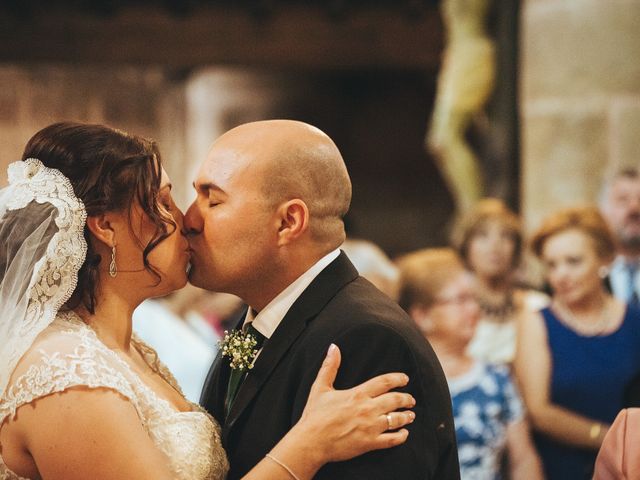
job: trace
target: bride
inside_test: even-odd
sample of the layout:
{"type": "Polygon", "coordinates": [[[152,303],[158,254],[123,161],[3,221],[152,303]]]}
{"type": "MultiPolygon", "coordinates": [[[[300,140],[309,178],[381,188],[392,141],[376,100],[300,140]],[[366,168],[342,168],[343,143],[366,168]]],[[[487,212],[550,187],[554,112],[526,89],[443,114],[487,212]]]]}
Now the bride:
{"type": "MultiPolygon", "coordinates": [[[[132,333],[132,311],[145,299],[164,295],[185,285],[189,257],[187,241],[182,234],[182,214],[172,201],[170,184],[155,143],[105,126],[62,123],[43,128],[29,140],[22,160],[9,166],[9,186],[0,191],[0,412],[0,480],[53,479],[139,479],[224,480],[228,467],[217,421],[184,398],[176,382],[151,349],[132,333]]],[[[348,459],[370,450],[397,446],[406,440],[408,432],[402,427],[414,420],[412,396],[388,391],[405,385],[409,379],[403,374],[384,374],[348,391],[336,391],[332,387],[340,362],[340,351],[332,345],[314,383],[302,418],[245,478],[249,480],[310,479],[324,463],[348,459]]]]}

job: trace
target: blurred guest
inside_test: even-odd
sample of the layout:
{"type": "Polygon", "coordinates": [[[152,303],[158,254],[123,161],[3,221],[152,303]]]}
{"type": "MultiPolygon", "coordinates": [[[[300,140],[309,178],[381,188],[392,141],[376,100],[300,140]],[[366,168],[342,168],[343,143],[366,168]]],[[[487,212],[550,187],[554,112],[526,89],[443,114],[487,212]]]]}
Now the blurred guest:
{"type": "Polygon", "coordinates": [[[622,410],[613,423],[605,437],[596,461],[594,480],[634,480],[640,478],[640,409],[635,408],[622,410]]]}
{"type": "Polygon", "coordinates": [[[397,268],[381,248],[371,241],[360,239],[347,238],[340,248],[345,252],[360,274],[380,290],[391,298],[397,301],[398,280],[399,274],[397,268]]]}
{"type": "Polygon", "coordinates": [[[233,329],[237,323],[239,317],[244,310],[245,305],[240,298],[234,295],[224,293],[207,291],[205,289],[205,294],[201,296],[191,308],[186,310],[184,318],[196,331],[209,330],[213,331],[213,335],[208,335],[209,340],[215,340],[216,347],[220,339],[224,336],[224,332],[233,329]]]}
{"type": "Polygon", "coordinates": [[[548,297],[540,292],[519,286],[516,280],[516,270],[519,265],[523,241],[519,217],[499,199],[483,199],[462,218],[454,234],[453,242],[467,267],[475,275],[477,294],[481,312],[481,316],[474,338],[468,347],[470,355],[481,360],[494,363],[511,363],[515,357],[516,334],[516,317],[527,311],[537,311],[548,304],[548,297]]]}
{"type": "Polygon", "coordinates": [[[532,239],[532,251],[542,260],[553,295],[550,307],[519,320],[518,345],[515,368],[534,428],[534,436],[548,479],[591,479],[597,452],[610,425],[622,407],[624,391],[629,382],[640,368],[640,310],[613,298],[605,289],[602,280],[615,253],[615,242],[606,222],[595,207],[564,209],[547,218],[532,239]]]}
{"type": "Polygon", "coordinates": [[[188,284],[185,287],[165,298],[169,307],[176,315],[182,319],[212,348],[217,349],[219,341],[224,335],[224,331],[232,329],[236,324],[228,325],[229,319],[235,320],[236,312],[241,312],[244,303],[236,296],[228,294],[208,291],[188,284]]]}
{"type": "Polygon", "coordinates": [[[213,348],[185,323],[183,319],[174,313],[164,299],[149,299],[138,306],[133,315],[133,329],[142,340],[156,351],[158,355],[173,374],[181,388],[186,398],[195,403],[199,401],[200,394],[208,371],[216,352],[213,348]]]}
{"type": "Polygon", "coordinates": [[[531,442],[521,399],[512,381],[509,369],[505,366],[491,365],[474,359],[467,354],[467,347],[473,336],[480,312],[476,299],[472,276],[466,271],[455,251],[448,249],[427,249],[412,253],[399,260],[401,275],[400,304],[409,314],[433,347],[443,367],[451,392],[462,480],[501,479],[501,464],[503,453],[509,453],[509,478],[534,480],[542,477],[540,462],[531,442]]]}
{"type": "Polygon", "coordinates": [[[611,268],[607,283],[614,295],[618,298],[629,303],[637,304],[640,295],[640,173],[637,169],[625,169],[616,174],[605,183],[601,197],[601,210],[613,232],[617,242],[617,254],[611,268]]]}

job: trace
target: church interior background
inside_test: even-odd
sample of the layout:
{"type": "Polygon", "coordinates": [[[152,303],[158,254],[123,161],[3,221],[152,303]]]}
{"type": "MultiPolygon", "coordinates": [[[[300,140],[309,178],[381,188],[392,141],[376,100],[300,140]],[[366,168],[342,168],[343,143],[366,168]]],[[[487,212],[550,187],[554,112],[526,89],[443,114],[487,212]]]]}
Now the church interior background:
{"type": "Polygon", "coordinates": [[[447,43],[446,4],[460,3],[463,17],[474,4],[486,6],[485,26],[496,53],[491,93],[463,135],[475,154],[484,180],[482,193],[503,198],[523,215],[527,229],[535,228],[542,217],[559,206],[596,201],[602,178],[611,170],[638,164],[640,152],[640,0],[481,0],[461,2],[454,0],[334,0],[323,2],[296,0],[229,1],[219,0],[104,0],[89,2],[81,10],[72,0],[25,0],[0,3],[0,168],[19,158],[25,143],[36,130],[54,121],[71,120],[105,123],[158,140],[181,207],[187,206],[193,195],[190,180],[212,141],[227,129],[244,122],[266,118],[296,118],[317,125],[334,139],[344,155],[355,188],[349,223],[350,235],[375,241],[392,257],[416,248],[445,244],[458,201],[434,152],[425,145],[438,92],[438,76],[442,71],[447,43]]]}

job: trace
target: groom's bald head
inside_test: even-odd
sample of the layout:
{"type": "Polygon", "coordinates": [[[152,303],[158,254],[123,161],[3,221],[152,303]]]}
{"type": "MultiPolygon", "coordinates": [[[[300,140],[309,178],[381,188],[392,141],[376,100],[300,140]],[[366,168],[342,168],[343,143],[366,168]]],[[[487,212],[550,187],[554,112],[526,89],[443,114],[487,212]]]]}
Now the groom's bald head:
{"type": "Polygon", "coordinates": [[[260,176],[259,180],[264,199],[272,207],[295,198],[302,200],[308,207],[310,220],[309,225],[312,237],[320,243],[327,243],[333,248],[337,248],[345,238],[343,219],[349,208],[351,197],[351,183],[342,157],[334,142],[323,132],[315,127],[302,122],[289,120],[270,120],[248,123],[235,128],[226,133],[214,144],[214,148],[232,149],[235,153],[238,163],[244,165],[260,176]]]}

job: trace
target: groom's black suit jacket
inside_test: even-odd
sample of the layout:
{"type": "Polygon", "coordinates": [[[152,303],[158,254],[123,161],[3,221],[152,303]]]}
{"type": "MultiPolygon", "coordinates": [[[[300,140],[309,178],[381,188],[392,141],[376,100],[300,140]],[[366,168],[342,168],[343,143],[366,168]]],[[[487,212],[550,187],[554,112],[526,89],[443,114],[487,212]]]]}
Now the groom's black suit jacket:
{"type": "Polygon", "coordinates": [[[408,427],[410,434],[406,444],[386,450],[371,452],[349,461],[329,464],[318,472],[315,479],[368,479],[439,480],[460,479],[449,392],[443,372],[433,351],[407,315],[392,301],[359,275],[343,252],[339,257],[321,272],[293,305],[263,349],[254,366],[241,386],[228,418],[224,421],[223,405],[230,371],[227,359],[217,358],[210,370],[200,402],[222,425],[223,441],[232,468],[227,480],[239,479],[261,460],[300,418],[313,382],[330,344],[336,343],[342,351],[342,363],[334,386],[339,389],[350,388],[378,374],[396,371],[404,372],[410,376],[410,384],[403,389],[416,397],[416,421],[408,427]]]}

